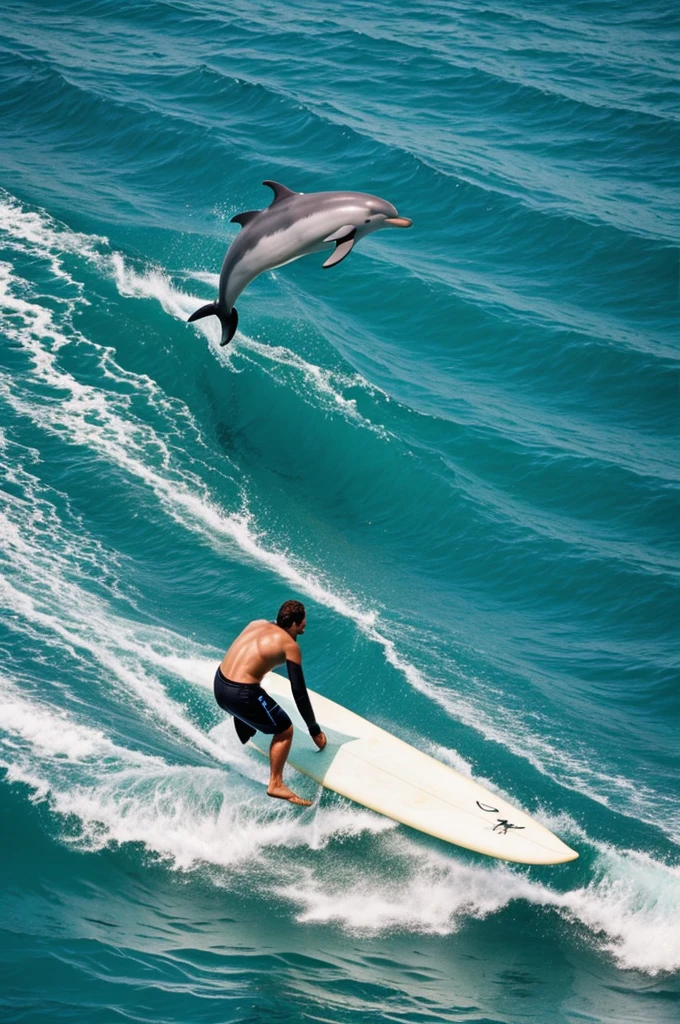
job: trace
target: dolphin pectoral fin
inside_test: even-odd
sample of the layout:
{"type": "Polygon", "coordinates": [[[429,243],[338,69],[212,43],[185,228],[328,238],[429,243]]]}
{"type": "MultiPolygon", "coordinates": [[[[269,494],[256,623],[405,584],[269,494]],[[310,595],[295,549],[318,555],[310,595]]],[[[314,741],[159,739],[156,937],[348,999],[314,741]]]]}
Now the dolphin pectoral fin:
{"type": "Polygon", "coordinates": [[[336,241],[336,247],[333,253],[323,264],[323,268],[328,268],[337,264],[343,260],[349,253],[354,245],[356,230],[355,226],[350,224],[343,226],[324,239],[324,242],[336,241]]]}
{"type": "Polygon", "coordinates": [[[275,194],[271,206],[289,197],[297,195],[298,194],[279,183],[270,180],[266,180],[262,182],[262,184],[271,188],[275,194]]]}
{"type": "Polygon", "coordinates": [[[354,237],[352,237],[336,242],[336,248],[329,258],[323,263],[322,268],[328,268],[336,265],[340,262],[347,256],[353,247],[354,243],[354,237]]]}
{"type": "Polygon", "coordinates": [[[218,310],[218,305],[215,301],[201,307],[197,310],[189,317],[187,322],[194,322],[205,317],[213,315],[219,315],[218,310]]]}
{"type": "Polygon", "coordinates": [[[324,238],[323,242],[338,241],[344,240],[352,236],[353,238],[356,228],[352,223],[341,227],[336,231],[324,238]]]}
{"type": "Polygon", "coordinates": [[[254,210],[238,214],[231,218],[231,223],[237,223],[243,226],[263,211],[260,210],[254,210]]]}

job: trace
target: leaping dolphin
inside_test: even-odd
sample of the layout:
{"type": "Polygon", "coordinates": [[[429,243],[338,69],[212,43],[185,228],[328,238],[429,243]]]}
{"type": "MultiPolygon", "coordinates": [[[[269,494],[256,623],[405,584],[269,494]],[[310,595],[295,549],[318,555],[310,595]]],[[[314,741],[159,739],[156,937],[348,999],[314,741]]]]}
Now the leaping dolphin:
{"type": "Polygon", "coordinates": [[[267,180],[262,183],[273,190],[274,198],[269,208],[241,213],[231,218],[243,228],[231,244],[225,256],[219,279],[218,300],[201,307],[188,318],[190,322],[215,314],[222,324],[221,345],[226,345],[235,334],[239,317],[233,304],[246,286],[262,272],[276,268],[304,256],[335,246],[334,251],[322,266],[327,268],[338,264],[348,255],[355,243],[368,234],[387,226],[405,228],[411,226],[412,220],[400,216],[393,205],[375,196],[365,193],[336,191],[305,194],[294,192],[279,183],[267,180]]]}

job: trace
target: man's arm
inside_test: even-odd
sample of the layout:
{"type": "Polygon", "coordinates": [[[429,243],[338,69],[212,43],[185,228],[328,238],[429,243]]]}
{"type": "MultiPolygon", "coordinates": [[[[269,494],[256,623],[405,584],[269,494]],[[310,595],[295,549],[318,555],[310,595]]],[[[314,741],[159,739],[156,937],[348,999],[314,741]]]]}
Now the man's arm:
{"type": "Polygon", "coordinates": [[[316,737],[321,734],[321,730],[316,720],[306,686],[301,661],[301,651],[296,642],[292,641],[286,645],[285,653],[286,659],[286,667],[291,686],[292,693],[297,707],[308,728],[310,735],[316,737]]]}

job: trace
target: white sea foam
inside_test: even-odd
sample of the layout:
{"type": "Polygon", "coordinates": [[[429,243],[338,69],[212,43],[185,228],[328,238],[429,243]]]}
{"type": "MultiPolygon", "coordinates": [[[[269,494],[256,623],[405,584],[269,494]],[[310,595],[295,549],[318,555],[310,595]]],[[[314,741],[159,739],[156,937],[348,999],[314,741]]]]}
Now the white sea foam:
{"type": "Polygon", "coordinates": [[[148,851],[170,860],[175,868],[186,870],[200,866],[240,868],[248,874],[256,859],[272,850],[266,866],[280,876],[282,863],[277,872],[275,862],[283,851],[303,848],[320,852],[332,841],[369,832],[382,832],[390,825],[371,813],[341,808],[321,809],[303,814],[268,802],[262,786],[255,789],[212,769],[166,768],[155,773],[128,771],[96,787],[61,791],[52,795],[53,810],[65,815],[76,815],[84,825],[80,838],[91,848],[114,843],[142,842],[148,851]]]}
{"type": "Polygon", "coordinates": [[[416,851],[411,841],[395,835],[392,843],[384,845],[384,852],[396,859],[400,869],[392,872],[397,878],[368,873],[362,866],[357,866],[343,878],[324,880],[308,870],[303,885],[284,886],[279,893],[302,908],[297,920],[310,923],[338,923],[351,931],[375,934],[394,929],[434,934],[448,934],[459,929],[467,918],[482,918],[497,911],[516,898],[526,898],[532,894],[532,883],[504,866],[479,867],[425,850],[416,851]]]}
{"type": "Polygon", "coordinates": [[[144,754],[112,742],[102,730],[74,720],[73,715],[21,694],[17,685],[5,678],[0,681],[0,762],[10,781],[28,784],[37,799],[47,799],[55,813],[81,822],[74,840],[87,849],[99,849],[111,843],[141,842],[149,852],[169,859],[175,868],[186,869],[205,864],[219,867],[248,866],[265,851],[304,848],[321,851],[332,841],[371,832],[378,834],[395,827],[391,821],[342,803],[304,813],[264,797],[265,765],[261,765],[257,787],[240,773],[213,768],[170,764],[161,757],[144,754]]]}
{"type": "Polygon", "coordinates": [[[300,908],[297,920],[310,923],[335,923],[353,932],[376,934],[394,929],[444,935],[460,929],[468,919],[483,919],[518,901],[547,909],[580,926],[596,949],[613,957],[620,967],[654,975],[680,968],[680,870],[633,851],[618,851],[605,847],[597,851],[588,884],[566,892],[535,881],[520,870],[502,864],[474,865],[427,850],[415,850],[410,841],[397,834],[383,840],[383,855],[398,852],[409,867],[405,877],[395,870],[389,875],[370,874],[358,865],[343,878],[330,881],[307,869],[304,885],[282,886],[279,893],[300,908]]]}
{"type": "Polygon", "coordinates": [[[239,353],[248,352],[259,356],[258,365],[276,380],[295,386],[296,378],[280,371],[289,369],[295,371],[303,386],[298,389],[298,394],[308,402],[312,396],[314,405],[330,412],[340,411],[348,421],[358,424],[388,440],[391,435],[381,426],[373,423],[358,411],[356,398],[346,398],[342,390],[365,386],[366,381],[358,375],[347,375],[321,367],[306,360],[285,346],[264,344],[243,335],[240,342],[239,353]],[[267,368],[268,363],[273,369],[267,368]]]}
{"type": "Polygon", "coordinates": [[[0,592],[3,604],[16,615],[18,621],[12,625],[14,629],[25,630],[25,624],[37,630],[35,634],[65,647],[68,652],[88,665],[96,665],[102,672],[107,688],[117,687],[135,699],[148,712],[153,711],[153,723],[162,724],[218,761],[226,762],[228,757],[224,750],[188,720],[177,703],[171,699],[149,665],[145,664],[135,641],[134,626],[112,616],[96,601],[85,593],[64,585],[55,586],[54,576],[51,581],[52,598],[57,605],[61,598],[67,611],[44,611],[39,608],[35,599],[23,593],[6,581],[2,581],[0,592]]]}
{"type": "MultiPolygon", "coordinates": [[[[127,263],[122,254],[114,251],[110,257],[110,266],[119,293],[124,297],[139,298],[149,298],[157,300],[168,314],[182,321],[186,321],[188,317],[197,307],[197,299],[193,296],[182,292],[173,286],[167,273],[161,268],[146,268],[140,273],[127,263]]],[[[216,328],[213,333],[219,342],[220,331],[216,328]]]]}
{"type": "Polygon", "coordinates": [[[596,947],[613,955],[620,966],[653,974],[680,969],[680,863],[671,864],[636,849],[618,849],[610,844],[591,838],[583,828],[566,813],[556,815],[539,813],[537,817],[547,828],[571,837],[574,845],[594,851],[594,858],[588,885],[560,894],[555,904],[563,915],[584,925],[595,937],[596,947]]]}
{"type": "Polygon", "coordinates": [[[218,291],[220,275],[213,273],[196,270],[187,270],[182,272],[181,276],[188,280],[194,280],[208,285],[216,292],[218,291]]]}
{"type": "Polygon", "coordinates": [[[53,711],[34,702],[23,699],[16,694],[7,693],[6,681],[0,692],[0,722],[4,736],[3,744],[7,745],[7,736],[20,738],[32,746],[34,750],[42,756],[63,757],[75,762],[97,755],[109,755],[115,753],[117,748],[101,730],[79,726],[64,711],[53,711]]]}
{"type": "Polygon", "coordinates": [[[75,232],[57,223],[43,212],[26,210],[13,196],[0,188],[0,232],[19,252],[33,256],[37,255],[48,264],[54,276],[74,286],[77,290],[81,301],[86,301],[82,294],[83,288],[64,267],[64,253],[96,260],[109,249],[108,238],[75,232]]]}
{"type": "Polygon", "coordinates": [[[595,945],[613,956],[621,967],[640,970],[653,975],[662,972],[672,972],[680,969],[680,868],[664,864],[639,851],[618,851],[611,848],[599,855],[594,864],[594,878],[584,887],[562,895],[555,903],[563,915],[579,922],[595,935],[595,945]]]}
{"type": "MultiPolygon", "coordinates": [[[[346,420],[388,438],[388,432],[359,413],[356,399],[344,396],[346,390],[359,388],[374,393],[374,389],[358,374],[346,374],[316,365],[285,346],[264,344],[240,332],[236,343],[225,349],[219,345],[221,332],[215,318],[206,318],[195,325],[208,339],[214,352],[224,364],[237,371],[241,361],[254,362],[246,353],[257,357],[257,366],[274,379],[294,388],[299,397],[329,412],[340,412],[346,420]]],[[[140,273],[128,265],[121,254],[113,253],[111,257],[114,278],[119,292],[126,297],[155,299],[169,315],[183,322],[202,304],[202,300],[175,287],[167,273],[161,269],[145,269],[140,273]]],[[[208,274],[194,274],[196,279],[205,281],[215,287],[220,279],[208,274]]]]}
{"type": "MultiPolygon", "coordinates": [[[[155,719],[192,742],[195,747],[222,761],[227,760],[224,750],[187,719],[179,706],[168,695],[158,677],[158,670],[182,673],[189,665],[193,674],[199,674],[198,662],[202,660],[209,675],[212,664],[205,659],[205,651],[165,629],[145,626],[112,613],[107,602],[82,585],[83,568],[91,559],[96,576],[107,572],[108,555],[100,545],[95,545],[74,519],[61,524],[54,502],[55,496],[17,461],[18,446],[11,446],[8,454],[13,458],[12,479],[23,486],[23,496],[11,499],[4,508],[0,505],[0,557],[7,568],[0,580],[0,601],[11,614],[6,619],[6,626],[45,645],[47,639],[52,648],[60,647],[85,668],[96,664],[108,688],[117,686],[125,693],[133,696],[143,708],[154,708],[155,719]],[[180,651],[185,659],[180,666],[180,651]]],[[[111,591],[115,593],[117,580],[114,576],[111,591]]]]}

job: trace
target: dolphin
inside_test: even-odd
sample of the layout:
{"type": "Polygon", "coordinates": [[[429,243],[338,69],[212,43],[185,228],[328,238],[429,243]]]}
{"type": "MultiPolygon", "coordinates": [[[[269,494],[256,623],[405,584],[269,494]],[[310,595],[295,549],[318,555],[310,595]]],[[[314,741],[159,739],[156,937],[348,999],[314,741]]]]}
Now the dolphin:
{"type": "Polygon", "coordinates": [[[276,182],[267,180],[262,183],[273,190],[274,198],[270,206],[264,209],[245,212],[234,216],[231,222],[240,224],[242,229],[231,244],[225,256],[220,275],[217,301],[202,306],[189,317],[189,323],[214,314],[222,324],[221,346],[226,345],[235,334],[239,318],[234,303],[246,286],[261,273],[282,266],[303,256],[334,247],[334,251],[323,264],[324,269],[336,265],[348,255],[357,241],[369,234],[386,226],[405,228],[411,226],[412,220],[400,216],[392,204],[373,195],[357,192],[332,191],[304,194],[295,192],[276,182]]]}

